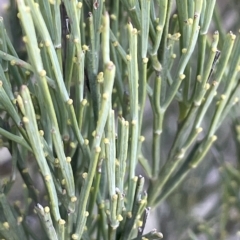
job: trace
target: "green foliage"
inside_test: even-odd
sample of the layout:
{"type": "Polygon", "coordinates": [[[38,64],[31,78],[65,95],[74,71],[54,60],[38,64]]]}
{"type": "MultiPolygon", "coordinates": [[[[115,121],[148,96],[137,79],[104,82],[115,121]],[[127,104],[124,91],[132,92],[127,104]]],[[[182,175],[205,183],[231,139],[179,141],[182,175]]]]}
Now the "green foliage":
{"type": "MultiPolygon", "coordinates": [[[[7,33],[2,18],[0,22],[0,80],[0,134],[2,138],[1,144],[9,149],[12,157],[12,172],[8,181],[1,185],[0,204],[0,236],[5,239],[100,239],[162,239],[162,234],[154,229],[148,233],[143,233],[150,209],[160,204],[185,180],[187,175],[203,161],[210,148],[217,139],[216,132],[231,109],[238,101],[237,96],[239,84],[240,38],[231,32],[227,34],[215,32],[211,34],[209,29],[216,1],[192,0],[188,1],[176,0],[176,14],[172,14],[175,1],[170,0],[108,1],[92,1],[56,0],[50,1],[17,0],[17,13],[22,30],[22,36],[16,35],[12,26],[13,42],[7,33]],[[168,134],[167,122],[169,113],[177,102],[178,106],[177,129],[171,145],[166,148],[164,142],[164,134],[168,134]],[[20,173],[24,183],[23,200],[12,207],[6,197],[14,185],[16,172],[20,173]],[[40,221],[42,236],[38,236],[26,222],[34,206],[40,221]],[[152,137],[144,142],[145,119],[150,113],[153,117],[151,128],[152,137]],[[44,187],[39,193],[40,184],[33,182],[38,173],[30,174],[37,164],[44,187]],[[23,44],[25,49],[21,53],[15,43],[17,37],[17,44],[23,44]],[[145,147],[151,145],[151,154],[146,154],[145,147]],[[143,175],[137,175],[139,165],[143,175]],[[145,178],[148,186],[144,186],[145,178]]],[[[230,165],[225,168],[237,178],[238,174],[230,165]]],[[[16,11],[13,2],[8,10],[14,15],[16,11]]],[[[195,239],[194,229],[189,232],[189,237],[195,239]]],[[[230,188],[226,181],[226,188],[230,188]]]]}

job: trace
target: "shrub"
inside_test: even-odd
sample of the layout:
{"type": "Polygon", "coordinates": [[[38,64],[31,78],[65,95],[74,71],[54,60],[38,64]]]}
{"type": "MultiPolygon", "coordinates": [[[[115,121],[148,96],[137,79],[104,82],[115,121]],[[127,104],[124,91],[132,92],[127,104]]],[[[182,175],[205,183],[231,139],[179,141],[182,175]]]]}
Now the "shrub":
{"type": "MultiPolygon", "coordinates": [[[[1,60],[0,73],[0,105],[1,111],[0,134],[2,138],[2,145],[8,148],[11,154],[12,172],[7,181],[2,185],[0,199],[1,206],[0,227],[0,236],[5,239],[99,239],[160,239],[163,235],[154,229],[147,233],[143,233],[150,208],[158,205],[184,182],[189,172],[198,167],[217,138],[216,132],[232,107],[237,101],[240,43],[239,37],[230,32],[226,34],[217,31],[212,34],[209,29],[216,1],[184,1],[176,0],[176,13],[172,15],[173,1],[162,0],[118,1],[47,1],[17,0],[17,19],[11,28],[13,39],[11,40],[5,29],[3,21],[0,22],[1,34],[0,56],[1,60]],[[21,202],[12,206],[6,197],[15,183],[16,171],[20,173],[23,183],[21,202]],[[36,232],[29,222],[33,205],[41,224],[36,232]],[[14,32],[20,22],[22,33],[14,32]],[[147,127],[147,120],[152,114],[152,123],[147,127]],[[146,129],[152,134],[146,133],[146,129]]],[[[10,6],[11,16],[15,16],[16,9],[13,2],[10,6]]],[[[191,230],[189,233],[194,240],[194,234],[191,230]]]]}

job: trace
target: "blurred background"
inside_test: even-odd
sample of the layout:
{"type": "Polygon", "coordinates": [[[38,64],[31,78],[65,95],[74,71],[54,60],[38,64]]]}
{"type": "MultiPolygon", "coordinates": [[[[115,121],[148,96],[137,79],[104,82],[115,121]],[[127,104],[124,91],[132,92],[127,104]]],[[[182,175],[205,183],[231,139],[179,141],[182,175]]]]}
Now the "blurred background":
{"type": "MultiPolygon", "coordinates": [[[[206,158],[199,167],[191,172],[181,186],[164,201],[156,210],[151,212],[147,226],[148,229],[156,228],[162,232],[166,240],[177,240],[196,239],[203,240],[207,239],[236,240],[240,239],[240,193],[239,189],[240,179],[240,170],[239,166],[240,160],[240,108],[237,104],[217,133],[218,139],[209,153],[206,158]]],[[[223,33],[230,31],[237,34],[240,27],[240,1],[236,0],[216,0],[216,10],[211,28],[210,35],[213,31],[218,30],[223,33]],[[219,19],[222,25],[217,24],[219,19]]],[[[167,151],[170,147],[176,131],[178,114],[177,106],[173,104],[170,109],[165,124],[165,129],[163,145],[166,150],[163,154],[167,155],[167,151]]],[[[0,178],[1,184],[11,171],[11,157],[6,147],[0,147],[0,178]]],[[[18,29],[11,29],[11,24],[15,17],[8,14],[6,10],[9,3],[7,0],[0,0],[0,15],[4,18],[5,24],[9,33],[20,30],[18,29]]],[[[144,151],[147,156],[151,155],[151,128],[152,122],[151,113],[147,112],[147,116],[144,120],[145,128],[144,135],[149,143],[145,145],[144,151]]],[[[16,186],[12,188],[8,199],[12,202],[19,200],[20,189],[18,185],[22,183],[20,175],[15,177],[18,179],[16,186]]],[[[35,182],[41,182],[40,177],[36,175],[35,182]]],[[[31,224],[34,226],[35,217],[30,218],[31,224]]],[[[0,146],[2,145],[0,138],[0,146]]]]}

